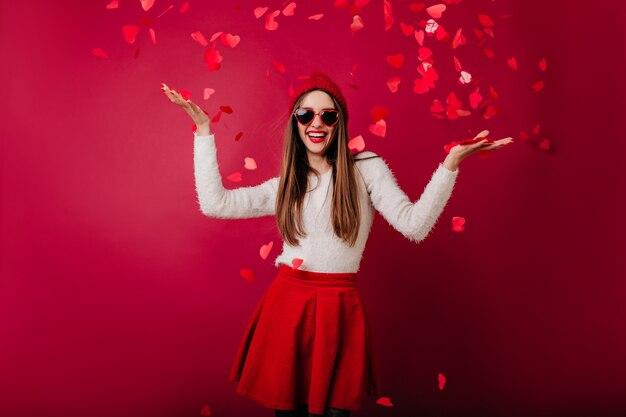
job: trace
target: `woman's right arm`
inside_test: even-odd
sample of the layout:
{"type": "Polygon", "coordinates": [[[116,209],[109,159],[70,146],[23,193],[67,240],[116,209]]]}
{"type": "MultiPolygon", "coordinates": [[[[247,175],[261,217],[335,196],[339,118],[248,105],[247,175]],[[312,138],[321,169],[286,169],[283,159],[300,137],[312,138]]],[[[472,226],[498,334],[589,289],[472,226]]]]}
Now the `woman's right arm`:
{"type": "Polygon", "coordinates": [[[275,215],[275,206],[279,177],[272,178],[258,185],[227,190],[223,186],[217,158],[217,153],[214,134],[206,134],[200,135],[194,132],[194,168],[196,189],[201,212],[207,216],[226,219],[260,217],[270,215],[275,215]]]}

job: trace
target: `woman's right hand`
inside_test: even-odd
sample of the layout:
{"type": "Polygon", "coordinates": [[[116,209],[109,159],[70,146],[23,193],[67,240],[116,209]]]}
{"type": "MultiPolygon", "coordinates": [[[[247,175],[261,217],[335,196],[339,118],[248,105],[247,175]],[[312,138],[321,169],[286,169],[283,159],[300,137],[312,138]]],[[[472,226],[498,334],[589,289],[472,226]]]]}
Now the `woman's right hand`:
{"type": "Polygon", "coordinates": [[[206,134],[210,134],[210,120],[207,113],[189,99],[187,100],[183,99],[179,92],[171,89],[166,85],[162,83],[161,89],[170,100],[184,109],[189,115],[197,126],[197,134],[203,135],[206,134]]]}

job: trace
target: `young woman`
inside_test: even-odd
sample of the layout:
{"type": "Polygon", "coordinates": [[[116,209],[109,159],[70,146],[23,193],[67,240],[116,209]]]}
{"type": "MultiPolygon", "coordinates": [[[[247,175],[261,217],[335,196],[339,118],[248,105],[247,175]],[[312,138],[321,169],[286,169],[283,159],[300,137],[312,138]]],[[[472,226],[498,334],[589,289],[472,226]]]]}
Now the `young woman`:
{"type": "MultiPolygon", "coordinates": [[[[194,134],[194,164],[197,194],[202,214],[218,218],[247,218],[273,215],[284,241],[282,253],[274,260],[279,272],[261,298],[249,322],[232,367],[230,380],[238,382],[237,392],[275,411],[276,416],[349,416],[351,410],[359,410],[363,396],[381,396],[381,387],[371,327],[357,287],[357,273],[376,209],[397,230],[412,241],[419,242],[427,237],[450,197],[462,159],[479,150],[497,149],[513,141],[510,137],[487,144],[485,139],[473,144],[455,146],[435,171],[418,201],[412,203],[396,182],[395,177],[383,158],[369,151],[352,154],[348,147],[348,107],[339,86],[323,73],[314,71],[293,93],[286,126],[280,175],[255,186],[227,190],[223,186],[217,160],[215,138],[210,129],[209,119],[202,109],[163,84],[162,89],[170,100],[182,107],[193,119],[197,128],[194,134]]],[[[477,137],[484,137],[489,132],[483,131],[477,137]]]]}

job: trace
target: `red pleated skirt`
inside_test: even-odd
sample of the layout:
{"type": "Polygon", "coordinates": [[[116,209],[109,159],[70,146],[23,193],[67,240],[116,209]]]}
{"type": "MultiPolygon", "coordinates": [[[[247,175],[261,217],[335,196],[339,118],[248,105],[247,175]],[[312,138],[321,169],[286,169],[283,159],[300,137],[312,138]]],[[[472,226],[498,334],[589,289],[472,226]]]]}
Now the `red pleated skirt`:
{"type": "Polygon", "coordinates": [[[356,273],[327,273],[298,270],[281,263],[278,274],[263,295],[254,312],[245,331],[233,364],[229,380],[238,382],[236,392],[272,409],[291,410],[302,404],[307,404],[311,414],[324,414],[326,407],[359,410],[364,397],[380,396],[380,384],[379,369],[374,347],[373,338],[366,311],[357,288],[356,273]]]}

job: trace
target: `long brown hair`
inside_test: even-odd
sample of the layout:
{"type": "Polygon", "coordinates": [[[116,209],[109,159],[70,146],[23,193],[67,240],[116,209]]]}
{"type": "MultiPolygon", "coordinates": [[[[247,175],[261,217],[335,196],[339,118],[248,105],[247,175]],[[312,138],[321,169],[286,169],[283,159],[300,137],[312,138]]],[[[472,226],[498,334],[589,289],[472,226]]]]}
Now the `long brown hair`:
{"type": "MultiPolygon", "coordinates": [[[[290,113],[290,120],[287,124],[284,133],[283,154],[280,177],[276,201],[276,219],[278,228],[284,241],[293,246],[299,246],[298,237],[304,237],[308,233],[304,230],[302,208],[306,191],[308,187],[308,175],[313,172],[320,180],[320,173],[309,165],[306,146],[300,138],[296,119],[290,113]]],[[[353,156],[348,147],[348,133],[342,108],[334,97],[329,93],[339,114],[340,118],[333,135],[324,151],[329,163],[332,167],[332,183],[334,191],[331,212],[332,223],[335,235],[347,242],[351,246],[355,245],[360,226],[360,205],[353,156]]],[[[295,102],[292,112],[299,107],[306,94],[304,94],[295,102]]]]}

